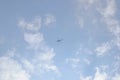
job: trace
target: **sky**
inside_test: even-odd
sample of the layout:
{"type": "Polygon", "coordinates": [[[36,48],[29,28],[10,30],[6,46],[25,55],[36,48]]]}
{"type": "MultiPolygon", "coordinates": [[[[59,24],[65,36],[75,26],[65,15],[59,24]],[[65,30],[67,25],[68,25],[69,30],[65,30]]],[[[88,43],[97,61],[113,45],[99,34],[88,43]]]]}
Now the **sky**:
{"type": "Polygon", "coordinates": [[[120,0],[0,0],[0,80],[120,80],[120,10],[119,12],[120,6],[120,0]]]}

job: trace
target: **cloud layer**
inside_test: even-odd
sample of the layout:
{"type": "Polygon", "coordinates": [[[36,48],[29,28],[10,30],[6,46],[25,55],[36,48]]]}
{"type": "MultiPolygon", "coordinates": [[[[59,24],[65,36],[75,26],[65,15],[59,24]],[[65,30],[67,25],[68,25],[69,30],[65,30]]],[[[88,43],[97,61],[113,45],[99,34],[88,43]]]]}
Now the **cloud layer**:
{"type": "Polygon", "coordinates": [[[20,79],[25,80],[29,80],[30,79],[30,75],[23,69],[21,64],[18,64],[20,63],[15,60],[9,57],[0,57],[0,80],[22,80],[20,79]]]}

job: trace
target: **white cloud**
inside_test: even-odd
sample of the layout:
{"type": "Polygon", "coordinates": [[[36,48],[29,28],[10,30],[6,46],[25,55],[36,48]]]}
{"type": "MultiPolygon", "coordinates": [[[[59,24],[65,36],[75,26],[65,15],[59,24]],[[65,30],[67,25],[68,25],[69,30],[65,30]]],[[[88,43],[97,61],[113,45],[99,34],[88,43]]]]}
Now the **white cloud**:
{"type": "Polygon", "coordinates": [[[34,70],[35,66],[32,62],[31,62],[26,59],[22,59],[21,61],[23,65],[23,66],[28,73],[32,74],[33,73],[35,69],[34,70]]]}
{"type": "Polygon", "coordinates": [[[25,70],[23,70],[21,65],[16,61],[15,60],[8,57],[0,57],[0,80],[30,80],[30,75],[28,73],[27,74],[25,70]]]}
{"type": "Polygon", "coordinates": [[[115,0],[107,0],[107,6],[105,8],[101,9],[100,13],[104,16],[102,17],[108,18],[114,16],[116,11],[116,7],[115,0]]]}
{"type": "Polygon", "coordinates": [[[54,50],[52,49],[48,50],[47,50],[45,54],[42,54],[40,59],[44,61],[51,61],[55,56],[54,50]]]}
{"type": "Polygon", "coordinates": [[[107,4],[106,7],[102,8],[98,8],[100,9],[98,10],[101,15],[102,15],[103,21],[107,24],[108,28],[110,31],[111,32],[115,35],[118,35],[120,32],[119,26],[119,22],[118,22],[116,18],[115,20],[116,9],[117,11],[116,2],[115,0],[107,0],[107,4]]]}
{"type": "Polygon", "coordinates": [[[80,75],[80,80],[110,80],[108,79],[113,80],[120,80],[120,74],[116,73],[114,74],[116,75],[111,76],[113,75],[107,75],[110,74],[104,71],[109,67],[106,65],[101,65],[100,67],[96,67],[96,71],[93,75],[84,77],[85,76],[80,75]]]}
{"type": "Polygon", "coordinates": [[[89,65],[91,62],[89,59],[85,58],[84,57],[84,62],[89,65]]]}
{"type": "MultiPolygon", "coordinates": [[[[89,22],[85,22],[87,21],[87,19],[91,18],[91,20],[90,20],[92,24],[95,24],[95,16],[92,15],[97,15],[93,13],[95,12],[90,10],[96,10],[92,7],[96,7],[97,4],[99,0],[75,0],[76,4],[75,2],[76,10],[75,8],[76,12],[76,15],[75,13],[77,20],[76,18],[76,23],[81,26],[79,27],[82,28],[86,25],[84,24],[89,22]]],[[[97,21],[97,20],[96,19],[96,21],[97,21]]]]}
{"type": "Polygon", "coordinates": [[[113,72],[118,72],[119,74],[120,70],[120,55],[115,55],[114,59],[115,59],[113,66],[114,68],[113,67],[113,72]]]}
{"type": "Polygon", "coordinates": [[[88,76],[86,77],[80,76],[80,80],[92,80],[92,76],[88,76]]]}
{"type": "Polygon", "coordinates": [[[34,59],[33,60],[34,66],[35,64],[38,69],[39,70],[44,72],[49,71],[47,72],[52,71],[56,73],[56,74],[60,75],[60,72],[56,65],[54,64],[54,60],[55,54],[53,49],[47,49],[41,54],[36,55],[34,59]]]}
{"type": "Polygon", "coordinates": [[[78,58],[67,58],[66,61],[68,63],[74,68],[78,67],[78,66],[80,63],[80,59],[78,58]]]}
{"type": "Polygon", "coordinates": [[[49,72],[53,72],[57,74],[59,77],[61,74],[58,68],[54,63],[54,60],[55,54],[53,49],[46,49],[46,51],[43,51],[41,54],[41,52],[36,54],[36,55],[33,56],[32,60],[23,59],[21,60],[23,65],[23,66],[28,73],[33,74],[38,74],[36,75],[41,74],[39,75],[49,72]]]}
{"type": "Polygon", "coordinates": [[[93,76],[89,76],[83,77],[81,74],[80,76],[80,80],[108,80],[108,76],[106,72],[100,68],[98,67],[96,67],[96,71],[94,76],[92,75],[93,76]]]}
{"type": "Polygon", "coordinates": [[[46,71],[51,71],[55,72],[59,77],[61,74],[56,65],[52,64],[47,64],[43,66],[46,71]]]}
{"type": "Polygon", "coordinates": [[[78,6],[81,6],[82,4],[82,8],[83,6],[85,10],[86,10],[94,4],[97,0],[77,0],[78,4],[78,6]]]}
{"type": "Polygon", "coordinates": [[[115,36],[113,40],[113,42],[120,50],[120,35],[119,37],[120,33],[120,26],[119,21],[115,18],[117,9],[117,5],[116,7],[117,3],[116,5],[116,0],[107,0],[107,4],[106,7],[103,8],[98,10],[99,12],[102,16],[103,20],[106,24],[109,31],[115,36]]]}
{"type": "Polygon", "coordinates": [[[41,27],[41,18],[37,17],[31,22],[27,22],[23,19],[19,20],[19,21],[18,25],[24,29],[24,30],[35,31],[39,31],[41,27]]]}
{"type": "Polygon", "coordinates": [[[120,80],[120,74],[115,74],[115,76],[111,79],[114,80],[120,80]]]}
{"type": "Polygon", "coordinates": [[[114,35],[113,43],[120,49],[120,25],[118,21],[119,20],[113,19],[108,19],[106,22],[106,23],[108,26],[109,31],[114,35]],[[112,23],[111,24],[111,22],[112,22],[112,23]]]}
{"type": "Polygon", "coordinates": [[[105,71],[110,68],[109,67],[108,65],[102,65],[99,67],[102,71],[105,71]]]}
{"type": "Polygon", "coordinates": [[[22,28],[23,28],[24,32],[24,39],[26,42],[27,44],[28,42],[29,47],[28,48],[38,49],[38,48],[40,44],[40,42],[41,44],[44,39],[43,35],[44,34],[40,33],[41,23],[41,18],[37,17],[31,22],[28,22],[24,20],[25,19],[20,20],[18,25],[22,28]]]}
{"type": "Polygon", "coordinates": [[[47,26],[56,22],[56,20],[54,16],[52,15],[46,15],[44,22],[45,25],[47,26]]]}
{"type": "Polygon", "coordinates": [[[38,32],[39,33],[24,33],[24,40],[30,45],[30,49],[31,48],[37,49],[42,41],[44,40],[44,38],[42,34],[38,32]]]}
{"type": "Polygon", "coordinates": [[[95,51],[98,56],[102,56],[106,54],[111,48],[110,44],[108,43],[104,43],[102,44],[95,49],[95,51]]]}
{"type": "MultiPolygon", "coordinates": [[[[78,15],[81,16],[83,15],[80,15],[79,14],[81,14],[81,13],[81,9],[83,13],[82,13],[84,15],[85,14],[86,17],[87,15],[87,13],[84,13],[87,11],[89,11],[90,11],[88,15],[93,16],[96,11],[98,11],[102,17],[102,22],[106,22],[104,23],[106,24],[108,29],[109,29],[110,33],[111,31],[113,35],[114,34],[116,38],[114,38],[114,43],[120,50],[120,37],[119,39],[120,35],[119,37],[120,33],[120,26],[119,22],[116,18],[115,15],[116,17],[116,11],[118,10],[117,7],[116,0],[103,0],[105,1],[101,0],[103,1],[99,0],[77,0],[78,7],[77,11],[78,9],[77,13],[78,11],[78,15]],[[83,11],[84,11],[83,9],[81,8],[85,8],[86,11],[84,12],[83,11]]],[[[99,17],[94,16],[94,17],[98,18],[99,17]]],[[[78,22],[82,22],[80,21],[78,20],[78,22]]]]}
{"type": "MultiPolygon", "coordinates": [[[[19,24],[24,30],[24,39],[27,44],[28,44],[28,48],[33,49],[33,51],[36,53],[31,55],[33,55],[32,60],[24,59],[22,61],[23,64],[25,69],[30,73],[35,74],[50,72],[53,72],[59,75],[60,75],[60,72],[57,66],[55,65],[54,60],[55,54],[54,49],[49,47],[49,46],[45,44],[44,36],[40,31],[41,26],[42,22],[41,24],[41,19],[37,18],[34,18],[36,19],[31,22],[29,22],[29,23],[23,20],[19,22],[19,24]]],[[[54,16],[50,15],[47,15],[45,21],[47,26],[48,25],[52,23],[56,21],[55,20],[54,16]]]]}
{"type": "Polygon", "coordinates": [[[95,77],[94,75],[94,80],[107,80],[108,77],[106,72],[101,71],[101,69],[97,67],[96,70],[95,77]]]}

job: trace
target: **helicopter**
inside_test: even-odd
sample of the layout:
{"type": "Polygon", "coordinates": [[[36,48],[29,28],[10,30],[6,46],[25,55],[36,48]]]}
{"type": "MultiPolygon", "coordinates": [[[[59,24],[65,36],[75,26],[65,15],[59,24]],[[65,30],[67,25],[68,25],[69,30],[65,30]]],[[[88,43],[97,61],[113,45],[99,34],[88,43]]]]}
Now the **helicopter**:
{"type": "Polygon", "coordinates": [[[60,42],[64,40],[63,39],[60,39],[56,40],[56,42],[60,42]]]}

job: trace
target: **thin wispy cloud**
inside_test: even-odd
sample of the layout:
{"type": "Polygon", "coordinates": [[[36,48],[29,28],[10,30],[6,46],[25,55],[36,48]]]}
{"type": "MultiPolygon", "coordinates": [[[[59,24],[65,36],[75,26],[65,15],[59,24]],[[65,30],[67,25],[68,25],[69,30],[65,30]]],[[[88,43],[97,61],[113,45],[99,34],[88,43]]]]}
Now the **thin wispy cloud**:
{"type": "Polygon", "coordinates": [[[119,30],[120,26],[119,22],[116,18],[116,11],[118,10],[116,5],[116,1],[114,0],[109,0],[107,1],[107,5],[104,9],[103,7],[99,12],[101,13],[103,20],[106,24],[108,29],[115,37],[113,40],[113,42],[117,47],[118,45],[118,49],[120,45],[119,46],[120,42],[119,44],[120,41],[119,36],[120,38],[119,34],[120,32],[120,28],[119,30]]]}
{"type": "Polygon", "coordinates": [[[19,20],[18,26],[19,25],[22,29],[23,27],[23,30],[35,31],[35,32],[40,30],[41,26],[41,18],[40,17],[36,17],[33,21],[28,22],[27,20],[26,22],[24,18],[19,20]]]}
{"type": "Polygon", "coordinates": [[[44,23],[46,26],[50,26],[48,25],[53,24],[57,21],[56,20],[55,16],[49,14],[45,16],[44,23]]]}
{"type": "Polygon", "coordinates": [[[77,68],[78,67],[80,63],[80,59],[78,58],[67,58],[66,61],[66,63],[70,64],[73,68],[77,68]]]}
{"type": "Polygon", "coordinates": [[[98,56],[102,56],[108,53],[111,48],[111,47],[109,43],[104,43],[102,44],[95,49],[95,52],[98,56]]]}

